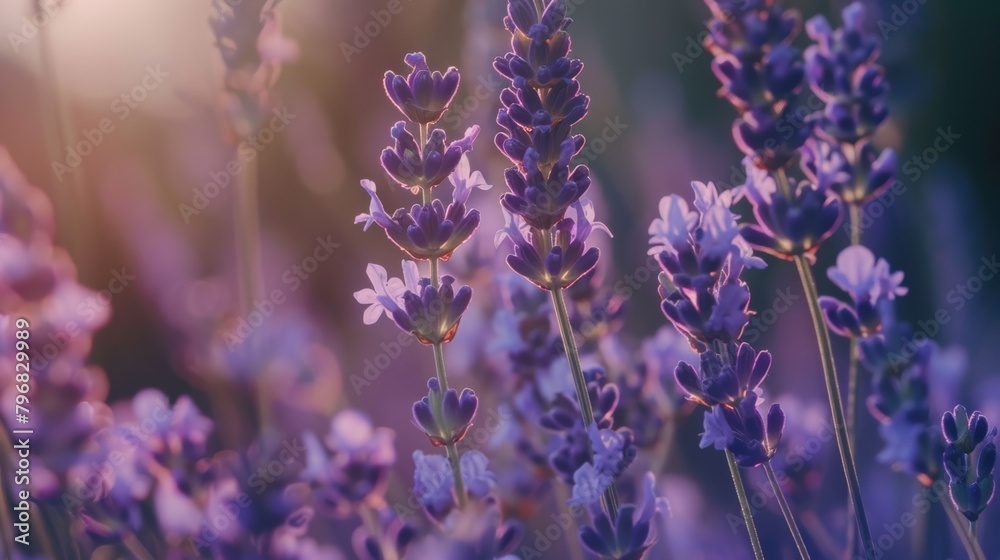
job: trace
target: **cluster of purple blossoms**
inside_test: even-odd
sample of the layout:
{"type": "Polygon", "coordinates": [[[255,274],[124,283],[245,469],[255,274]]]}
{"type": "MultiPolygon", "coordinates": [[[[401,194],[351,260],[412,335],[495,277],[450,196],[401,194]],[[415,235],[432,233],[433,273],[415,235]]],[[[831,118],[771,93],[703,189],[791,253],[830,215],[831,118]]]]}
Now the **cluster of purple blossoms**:
{"type": "Polygon", "coordinates": [[[718,193],[714,185],[694,182],[697,211],[691,211],[684,199],[675,195],[662,198],[660,205],[660,216],[650,224],[650,253],[656,256],[662,268],[660,279],[661,308],[672,324],[701,355],[698,369],[683,360],[676,366],[675,375],[678,384],[690,399],[707,407],[701,446],[730,450],[740,466],[753,467],[767,462],[774,456],[784,423],[784,415],[776,402],[763,417],[757,409],[759,397],[757,390],[766,377],[771,364],[771,354],[765,351],[758,353],[747,343],[738,344],[749,319],[750,291],[740,277],[743,268],[762,266],[741,236],[731,206],[738,201],[741,192],[718,193]]]}
{"type": "Polygon", "coordinates": [[[859,2],[854,2],[842,10],[843,27],[834,31],[823,16],[816,16],[807,22],[806,29],[815,44],[807,49],[805,56],[806,75],[813,93],[825,103],[825,109],[813,117],[815,135],[803,155],[822,183],[847,204],[861,207],[880,195],[893,181],[897,157],[892,149],[885,149],[880,154],[872,144],[871,137],[889,115],[885,99],[888,88],[884,78],[884,70],[875,63],[880,51],[879,40],[865,28],[866,8],[859,2]]]}
{"type": "Polygon", "coordinates": [[[598,263],[599,249],[585,245],[593,229],[607,229],[594,220],[593,206],[583,198],[591,183],[590,172],[586,165],[573,165],[572,160],[583,148],[585,141],[581,135],[572,135],[572,127],[587,114],[589,98],[581,93],[577,77],[583,69],[582,61],[569,58],[571,41],[566,30],[572,21],[566,17],[566,2],[549,1],[541,14],[529,0],[511,0],[504,23],[511,36],[511,51],[495,60],[494,68],[512,83],[500,93],[502,106],[496,120],[504,130],[495,137],[496,146],[514,163],[504,174],[509,191],[500,197],[507,223],[496,241],[509,240],[515,252],[506,259],[512,269],[543,289],[551,290],[569,287],[598,263]],[[575,216],[566,217],[571,208],[575,216]]]}
{"type": "Polygon", "coordinates": [[[283,63],[295,60],[298,56],[298,46],[295,41],[283,35],[281,29],[281,21],[275,7],[281,0],[248,0],[237,3],[220,0],[212,0],[213,14],[209,22],[224,64],[223,92],[222,103],[229,119],[229,135],[234,143],[253,134],[270,114],[272,102],[270,90],[277,80],[283,63]]]}
{"type": "MultiPolygon", "coordinates": [[[[495,475],[489,470],[487,457],[478,451],[459,453],[457,445],[464,439],[480,404],[473,390],[449,388],[445,372],[442,346],[453,339],[473,294],[469,286],[458,286],[453,276],[439,275],[439,262],[448,260],[459,246],[468,241],[480,224],[480,212],[466,206],[473,190],[490,188],[479,171],[472,172],[467,156],[480,129],[473,125],[461,139],[448,143],[444,130],[431,127],[442,117],[457,92],[460,80],[458,70],[450,67],[445,73],[431,72],[422,53],[411,53],[404,58],[412,71],[405,77],[387,71],[384,84],[387,96],[418,131],[416,139],[402,120],[390,130],[395,144],[382,151],[381,164],[387,175],[405,189],[421,196],[421,203],[387,214],[371,180],[360,183],[371,198],[369,210],[355,219],[367,229],[374,223],[383,229],[389,239],[412,258],[430,263],[430,275],[421,278],[416,261],[403,261],[403,279],[391,278],[383,267],[369,263],[368,275],[373,287],[354,293],[357,302],[367,305],[363,322],[371,325],[384,313],[401,329],[434,349],[436,374],[428,382],[428,395],[413,403],[413,420],[434,447],[446,447],[447,456],[414,451],[414,491],[418,501],[431,520],[445,531],[476,509],[494,502],[495,475]],[[433,197],[433,190],[448,179],[454,188],[451,203],[446,206],[441,200],[433,197]]],[[[487,535],[505,534],[499,546],[487,546],[490,558],[520,541],[518,527],[510,522],[501,524],[498,515],[496,521],[475,534],[475,544],[487,535]]],[[[437,542],[431,536],[417,548],[443,554],[454,543],[437,542]]],[[[368,540],[369,557],[378,558],[381,545],[368,540]]]]}
{"type": "Polygon", "coordinates": [[[995,485],[994,471],[997,455],[995,439],[998,431],[996,426],[990,428],[987,420],[978,410],[970,415],[963,406],[958,405],[952,411],[948,411],[943,415],[941,424],[946,443],[943,459],[945,469],[950,480],[949,489],[951,498],[959,511],[972,523],[976,522],[994,495],[995,485]],[[978,455],[974,462],[973,455],[978,455]],[[975,468],[971,468],[975,462],[975,468]]]}

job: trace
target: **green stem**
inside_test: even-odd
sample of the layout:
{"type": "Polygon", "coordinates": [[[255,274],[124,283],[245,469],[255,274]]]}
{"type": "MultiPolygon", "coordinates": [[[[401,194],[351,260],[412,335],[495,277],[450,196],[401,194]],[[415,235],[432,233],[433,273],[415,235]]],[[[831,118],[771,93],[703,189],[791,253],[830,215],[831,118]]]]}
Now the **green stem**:
{"type": "Polygon", "coordinates": [[[857,526],[866,557],[871,560],[874,548],[861,494],[859,479],[846,429],[846,424],[828,331],[819,305],[817,288],[809,265],[805,257],[797,254],[794,258],[808,302],[817,339],[838,448],[851,502],[854,508],[857,526]]]}
{"type": "Polygon", "coordinates": [[[756,560],[764,560],[763,552],[757,532],[751,508],[739,469],[734,454],[726,448],[725,453],[730,472],[740,505],[743,516],[754,554],[756,560]]]}
{"type": "Polygon", "coordinates": [[[802,560],[810,560],[810,556],[802,536],[799,530],[794,516],[789,506],[778,481],[770,461],[763,463],[764,468],[776,499],[791,533],[799,553],[802,560]]]}
{"type": "MultiPolygon", "coordinates": [[[[848,375],[848,387],[846,416],[848,441],[852,452],[856,451],[855,447],[857,411],[859,360],[859,349],[857,339],[851,337],[850,346],[850,357],[848,375]]],[[[856,523],[853,501],[848,500],[848,519],[846,541],[846,549],[850,555],[855,549],[857,533],[854,527],[856,523]]]]}
{"type": "Polygon", "coordinates": [[[861,245],[862,230],[861,223],[861,206],[857,204],[849,204],[849,214],[851,237],[851,245],[861,245]]]}
{"type": "Polygon", "coordinates": [[[975,539],[977,536],[977,523],[974,521],[969,521],[969,532],[971,536],[975,539]]]}
{"type": "Polygon", "coordinates": [[[958,511],[948,495],[942,495],[940,501],[943,507],[968,554],[970,560],[986,560],[986,557],[975,536],[968,531],[964,522],[965,518],[958,511]]]}
{"type": "MultiPolygon", "coordinates": [[[[244,168],[240,174],[235,197],[235,235],[239,273],[239,279],[241,302],[241,315],[247,319],[257,303],[264,298],[264,293],[261,265],[260,230],[258,199],[257,158],[244,163],[244,168]]],[[[270,418],[270,410],[266,386],[259,375],[254,375],[254,400],[256,404],[261,429],[268,425],[270,418]]],[[[256,338],[252,333],[244,343],[250,345],[251,353],[256,342],[256,338]]]]}
{"type": "MultiPolygon", "coordinates": [[[[850,352],[848,376],[847,414],[847,433],[852,452],[855,452],[858,388],[859,364],[860,357],[857,338],[850,338],[850,352]]],[[[861,245],[861,206],[857,204],[849,204],[849,221],[851,244],[855,246],[861,245]]],[[[857,533],[853,528],[855,524],[855,513],[853,503],[848,502],[848,517],[846,547],[849,555],[855,548],[857,533]]]]}
{"type": "MultiPolygon", "coordinates": [[[[571,371],[584,425],[588,428],[595,423],[595,419],[587,385],[564,298],[562,288],[554,288],[550,293],[564,348],[571,371]]],[[[602,504],[610,520],[615,523],[618,513],[618,501],[616,488],[613,479],[602,495],[602,504]]]]}
{"type": "MultiPolygon", "coordinates": [[[[467,498],[460,466],[460,455],[456,443],[447,443],[446,448],[447,454],[454,478],[454,485],[455,491],[460,507],[464,508],[467,502],[467,498]]],[[[441,388],[442,392],[447,391],[449,387],[446,374],[442,345],[438,343],[433,345],[435,368],[437,379],[441,388]]]]}

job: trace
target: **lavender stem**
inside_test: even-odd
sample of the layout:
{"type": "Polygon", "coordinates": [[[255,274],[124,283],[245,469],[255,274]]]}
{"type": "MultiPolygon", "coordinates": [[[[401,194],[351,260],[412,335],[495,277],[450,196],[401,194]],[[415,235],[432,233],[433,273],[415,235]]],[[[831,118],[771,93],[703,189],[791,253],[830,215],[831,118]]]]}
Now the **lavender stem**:
{"type": "MultiPolygon", "coordinates": [[[[557,287],[551,290],[551,297],[567,359],[569,363],[580,408],[583,422],[585,427],[591,426],[595,421],[592,405],[589,398],[589,394],[573,332],[563,294],[562,289],[557,287]]],[[[611,521],[618,519],[618,501],[616,489],[613,480],[605,490],[602,496],[602,504],[611,521]]]]}
{"type": "Polygon", "coordinates": [[[736,493],[740,504],[741,510],[754,554],[756,560],[764,560],[764,556],[756,528],[751,507],[749,502],[741,475],[733,453],[727,447],[725,454],[736,493]]]}
{"type": "MultiPolygon", "coordinates": [[[[874,548],[861,494],[860,485],[851,445],[846,430],[846,424],[828,331],[819,303],[818,291],[808,262],[804,256],[797,254],[794,258],[810,310],[817,339],[838,447],[850,498],[853,504],[856,517],[856,524],[860,533],[866,557],[871,560],[874,548]]],[[[783,183],[788,184],[783,172],[779,172],[779,177],[783,183]]]]}
{"type": "Polygon", "coordinates": [[[794,516],[789,506],[777,479],[770,461],[763,463],[763,467],[766,473],[776,499],[791,533],[799,553],[802,560],[810,560],[810,556],[802,536],[799,530],[794,516]]]}

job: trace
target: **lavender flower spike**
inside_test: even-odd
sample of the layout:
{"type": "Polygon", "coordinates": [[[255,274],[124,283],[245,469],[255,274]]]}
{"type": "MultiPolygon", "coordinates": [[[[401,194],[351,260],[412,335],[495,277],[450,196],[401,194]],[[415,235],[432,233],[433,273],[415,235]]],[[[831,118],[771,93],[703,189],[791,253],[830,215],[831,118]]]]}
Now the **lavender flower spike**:
{"type": "Polygon", "coordinates": [[[951,411],[945,412],[942,419],[942,429],[947,443],[943,456],[944,466],[950,480],[949,489],[951,498],[959,511],[971,522],[976,522],[993,497],[995,486],[994,470],[997,456],[995,439],[998,431],[995,425],[991,430],[987,420],[978,410],[970,416],[962,405],[958,405],[951,411]],[[974,470],[969,467],[973,462],[973,456],[978,450],[978,457],[974,470]]]}
{"type": "Polygon", "coordinates": [[[390,177],[402,186],[416,193],[422,188],[429,189],[439,185],[457,168],[463,155],[472,149],[472,145],[479,132],[479,127],[475,125],[469,128],[461,139],[446,144],[446,134],[444,130],[435,128],[430,133],[425,145],[420,146],[414,136],[407,130],[405,121],[399,121],[391,128],[391,134],[395,141],[394,145],[384,149],[381,156],[382,167],[390,177]]]}
{"type": "Polygon", "coordinates": [[[450,67],[443,73],[429,70],[424,53],[417,52],[405,55],[404,61],[413,69],[407,77],[390,72],[385,73],[384,84],[386,94],[397,108],[404,114],[409,121],[419,124],[432,124],[438,121],[450,104],[459,87],[460,76],[456,68],[450,67]]]}
{"type": "Polygon", "coordinates": [[[837,266],[828,269],[828,277],[842,289],[850,294],[853,305],[844,302],[829,296],[821,296],[819,301],[827,323],[833,332],[846,337],[866,337],[881,330],[881,319],[879,308],[883,301],[892,301],[897,296],[905,295],[909,290],[902,286],[903,272],[890,272],[888,262],[881,258],[877,260],[869,249],[854,244],[842,250],[837,259],[837,266]]]}
{"type": "Polygon", "coordinates": [[[656,543],[657,533],[657,522],[669,514],[669,507],[665,499],[656,497],[655,492],[655,479],[653,473],[648,472],[643,479],[644,487],[642,502],[639,508],[631,504],[623,506],[619,511],[616,519],[611,519],[603,513],[596,513],[593,526],[585,526],[580,529],[579,537],[583,545],[591,552],[603,560],[640,560],[646,557],[646,552],[656,543]]]}

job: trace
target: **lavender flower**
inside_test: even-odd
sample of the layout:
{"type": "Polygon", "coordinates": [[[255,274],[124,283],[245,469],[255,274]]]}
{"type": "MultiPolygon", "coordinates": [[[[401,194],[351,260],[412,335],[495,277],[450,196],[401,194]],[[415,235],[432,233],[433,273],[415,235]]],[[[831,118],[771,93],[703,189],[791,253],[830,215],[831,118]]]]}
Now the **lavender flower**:
{"type": "Polygon", "coordinates": [[[384,268],[375,264],[368,264],[368,275],[374,287],[356,292],[354,296],[358,302],[369,306],[365,313],[365,324],[373,324],[383,313],[391,318],[399,328],[414,335],[422,344],[429,345],[447,343],[455,336],[461,316],[470,304],[472,289],[465,285],[456,290],[453,286],[455,281],[452,276],[442,275],[439,286],[431,286],[429,278],[418,278],[416,266],[412,261],[403,261],[404,280],[389,278],[384,268]]]}
{"type": "Polygon", "coordinates": [[[712,68],[722,85],[721,93],[740,111],[742,117],[733,124],[733,136],[740,149],[758,165],[769,170],[781,168],[792,158],[811,133],[810,127],[789,127],[788,122],[795,122],[793,101],[801,88],[804,72],[800,54],[791,44],[798,30],[799,15],[792,11],[784,11],[772,1],[757,0],[746,2],[727,0],[706,0],[713,16],[708,25],[710,33],[704,43],[714,56],[712,68]]]}
{"type": "Polygon", "coordinates": [[[637,507],[631,504],[623,506],[619,511],[616,520],[609,519],[603,512],[596,513],[593,525],[581,527],[579,534],[580,540],[588,550],[603,560],[641,560],[656,541],[657,533],[657,523],[670,512],[666,500],[655,496],[655,477],[651,471],[644,476],[644,491],[641,505],[637,507]]]}
{"type": "Polygon", "coordinates": [[[456,68],[450,66],[444,74],[437,71],[431,72],[422,53],[417,52],[406,55],[405,61],[412,69],[409,75],[404,77],[390,71],[386,72],[384,82],[386,94],[397,108],[412,122],[420,124],[433,124],[439,120],[452,101],[458,89],[460,76],[456,68]]]}
{"type": "Polygon", "coordinates": [[[367,417],[355,410],[343,410],[331,420],[329,433],[324,440],[326,450],[315,436],[307,433],[303,438],[306,457],[306,466],[301,475],[302,480],[313,486],[317,502],[330,514],[344,516],[352,512],[360,503],[378,509],[384,505],[384,496],[390,471],[396,460],[393,444],[395,433],[387,428],[374,428],[367,417]]]}
{"type": "MultiPolygon", "coordinates": [[[[448,458],[442,455],[428,455],[417,449],[413,455],[415,465],[414,490],[418,497],[418,501],[432,519],[442,521],[457,505],[454,490],[455,485],[452,471],[448,458]]],[[[495,475],[487,469],[488,459],[480,451],[467,451],[461,457],[459,465],[463,484],[468,495],[478,500],[485,499],[496,483],[495,475]]]]}
{"type": "Polygon", "coordinates": [[[717,342],[725,344],[738,340],[748,321],[749,290],[738,277],[745,266],[763,266],[762,262],[755,258],[738,231],[735,218],[727,204],[735,202],[735,197],[719,197],[713,185],[692,184],[705,211],[701,213],[690,211],[686,201],[675,195],[662,199],[659,206],[661,216],[649,226],[651,254],[656,255],[663,272],[660,277],[661,309],[677,330],[687,337],[693,348],[703,352],[717,342]],[[708,206],[708,202],[714,200],[716,204],[708,206]]]}
{"type": "Polygon", "coordinates": [[[593,230],[598,229],[607,232],[607,228],[601,222],[593,222],[594,213],[592,203],[584,200],[574,204],[575,218],[562,218],[551,231],[543,231],[530,226],[505,210],[506,226],[496,236],[495,242],[498,246],[506,239],[513,244],[514,254],[507,257],[507,262],[511,269],[544,290],[562,289],[571,286],[581,277],[596,266],[600,251],[595,247],[587,248],[586,242],[593,230]]]}
{"type": "Polygon", "coordinates": [[[280,0],[249,0],[235,4],[224,0],[212,0],[214,12],[210,24],[225,67],[224,84],[226,95],[225,101],[232,129],[230,133],[234,138],[243,138],[253,133],[263,121],[270,110],[269,90],[278,78],[282,64],[297,59],[298,47],[295,42],[281,34],[280,20],[275,9],[280,0]]]}
{"type": "Polygon", "coordinates": [[[959,405],[943,414],[941,426],[947,444],[943,456],[944,467],[950,479],[949,489],[951,498],[959,511],[971,522],[976,522],[992,499],[995,487],[994,470],[997,455],[995,439],[997,434],[997,427],[990,428],[987,420],[978,410],[970,416],[963,406],[959,405]],[[978,458],[974,471],[970,466],[978,450],[978,458]]]}
{"type": "Polygon", "coordinates": [[[461,139],[446,144],[446,132],[441,129],[433,129],[422,147],[407,129],[405,121],[399,121],[391,128],[391,134],[395,141],[394,145],[383,150],[381,157],[382,167],[390,177],[402,186],[416,193],[423,189],[430,189],[442,183],[457,167],[464,154],[471,151],[473,143],[479,132],[479,126],[470,127],[461,139]]]}
{"type": "Polygon", "coordinates": [[[817,43],[805,50],[806,68],[811,88],[827,105],[816,129],[836,142],[855,143],[871,134],[889,115],[884,96],[888,89],[884,81],[884,70],[873,62],[879,55],[879,40],[864,29],[866,10],[862,2],[855,2],[842,9],[843,27],[834,31],[824,16],[818,14],[806,23],[807,34],[817,43]]]}
{"type": "Polygon", "coordinates": [[[417,424],[428,437],[433,445],[437,447],[458,443],[463,438],[470,427],[478,406],[478,399],[472,390],[464,389],[460,396],[454,388],[443,391],[437,379],[432,377],[428,382],[429,394],[413,404],[413,416],[417,424]]]}
{"type": "Polygon", "coordinates": [[[779,189],[774,178],[758,167],[749,158],[743,161],[747,171],[746,193],[753,206],[756,224],[743,225],[740,231],[745,239],[756,248],[780,258],[791,260],[795,256],[801,255],[812,261],[821,243],[834,233],[841,220],[840,203],[836,197],[819,189],[813,184],[804,180],[797,183],[792,179],[787,189],[779,189]]]}
{"type": "Polygon", "coordinates": [[[879,310],[883,301],[893,301],[895,297],[905,295],[909,290],[902,286],[903,272],[890,272],[889,263],[881,258],[877,260],[869,249],[862,246],[850,246],[841,251],[837,259],[837,265],[828,269],[828,277],[839,287],[851,295],[852,305],[828,296],[821,296],[819,302],[829,326],[833,332],[846,337],[864,337],[876,332],[881,328],[881,318],[879,310]]]}
{"type": "Polygon", "coordinates": [[[701,354],[701,375],[687,362],[682,361],[676,366],[675,375],[678,385],[688,394],[688,398],[705,406],[710,407],[721,404],[734,405],[749,394],[754,393],[766,378],[772,361],[770,353],[766,351],[758,353],[748,344],[744,342],[736,349],[735,344],[730,344],[725,352],[729,355],[725,357],[711,349],[701,354]],[[734,361],[728,356],[736,356],[734,361]]]}
{"type": "Polygon", "coordinates": [[[387,214],[376,192],[376,186],[372,181],[364,180],[360,183],[371,198],[369,213],[359,214],[355,219],[355,223],[365,222],[365,231],[374,223],[383,228],[390,240],[411,257],[420,260],[440,259],[447,260],[457,248],[468,240],[478,227],[480,220],[479,210],[465,208],[473,188],[485,190],[490,188],[479,171],[471,172],[467,156],[462,155],[456,168],[448,177],[454,187],[453,202],[446,207],[438,199],[423,205],[414,204],[409,211],[400,208],[391,215],[387,214]]]}

